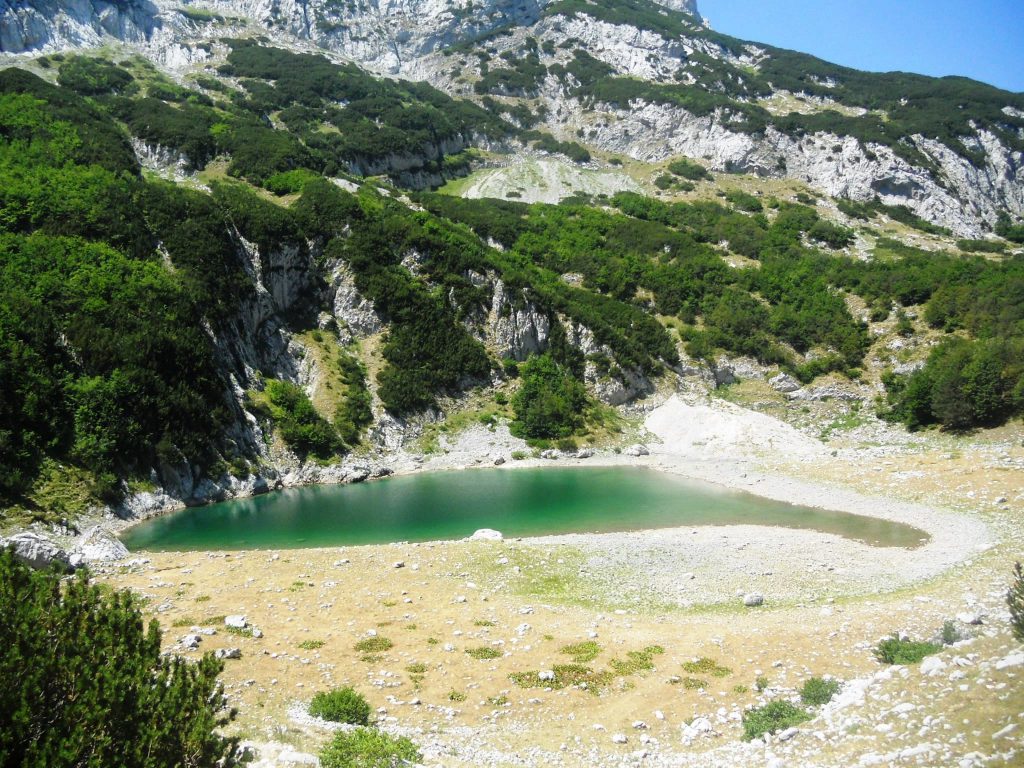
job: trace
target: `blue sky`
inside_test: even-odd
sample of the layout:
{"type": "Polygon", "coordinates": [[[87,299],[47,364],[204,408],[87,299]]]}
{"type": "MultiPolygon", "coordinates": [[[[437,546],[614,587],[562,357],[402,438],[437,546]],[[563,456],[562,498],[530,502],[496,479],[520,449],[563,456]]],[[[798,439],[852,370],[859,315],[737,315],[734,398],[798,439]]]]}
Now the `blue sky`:
{"type": "Polygon", "coordinates": [[[715,30],[733,36],[805,52],[836,63],[873,71],[900,70],[938,76],[954,74],[971,77],[1016,92],[1024,91],[1024,0],[976,0],[972,2],[939,0],[698,0],[698,8],[715,30]]]}

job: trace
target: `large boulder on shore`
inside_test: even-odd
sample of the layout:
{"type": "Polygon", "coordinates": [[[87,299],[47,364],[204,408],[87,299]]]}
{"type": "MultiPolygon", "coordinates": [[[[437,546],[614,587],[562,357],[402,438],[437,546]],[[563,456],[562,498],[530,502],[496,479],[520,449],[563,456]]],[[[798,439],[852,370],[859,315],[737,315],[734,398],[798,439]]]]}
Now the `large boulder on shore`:
{"type": "Polygon", "coordinates": [[[113,532],[102,526],[96,526],[86,531],[76,546],[76,552],[80,552],[86,562],[101,562],[119,560],[129,556],[129,551],[113,532]]]}
{"type": "Polygon", "coordinates": [[[48,538],[31,532],[17,534],[7,539],[0,539],[0,548],[12,548],[16,558],[34,569],[44,569],[56,564],[66,569],[71,569],[70,556],[66,551],[48,538]]]}

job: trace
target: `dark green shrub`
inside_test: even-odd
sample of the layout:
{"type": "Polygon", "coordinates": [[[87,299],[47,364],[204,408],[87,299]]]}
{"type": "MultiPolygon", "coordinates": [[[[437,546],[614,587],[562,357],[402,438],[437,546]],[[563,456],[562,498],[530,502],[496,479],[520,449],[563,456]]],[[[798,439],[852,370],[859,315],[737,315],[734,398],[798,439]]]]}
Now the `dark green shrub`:
{"type": "Polygon", "coordinates": [[[673,185],[674,181],[672,176],[667,174],[662,174],[655,178],[654,185],[661,190],[667,190],[673,185]]]}
{"type": "Polygon", "coordinates": [[[807,721],[811,719],[810,715],[804,710],[786,701],[776,700],[761,707],[750,709],[745,712],[742,719],[744,730],[744,740],[749,741],[760,737],[767,733],[772,734],[807,721]]]}
{"type": "Polygon", "coordinates": [[[891,409],[886,417],[902,422],[911,429],[937,423],[948,429],[959,430],[1000,423],[1010,416],[1024,411],[1024,401],[1017,396],[1024,386],[1023,345],[1019,339],[972,341],[955,337],[942,342],[931,352],[925,366],[911,375],[903,377],[890,375],[883,377],[891,409]]]}
{"type": "Polygon", "coordinates": [[[841,686],[838,680],[813,677],[805,681],[800,693],[802,702],[808,706],[823,706],[828,703],[839,690],[841,686]]]}
{"type": "Polygon", "coordinates": [[[695,181],[712,178],[705,167],[695,162],[682,158],[669,162],[668,169],[671,173],[691,181],[695,181]]]}
{"type": "Polygon", "coordinates": [[[941,650],[941,646],[932,642],[905,640],[895,635],[880,642],[874,652],[877,659],[881,662],[887,664],[898,664],[902,665],[918,663],[926,657],[941,650]]]}
{"type": "Polygon", "coordinates": [[[376,729],[366,728],[358,728],[350,732],[338,732],[334,738],[320,753],[320,765],[324,768],[392,768],[422,762],[422,756],[414,743],[404,737],[393,737],[376,729]]]}
{"type": "Polygon", "coordinates": [[[956,244],[958,249],[965,252],[984,253],[992,253],[1001,254],[1005,252],[1005,244],[988,240],[970,239],[959,239],[956,244]]]}
{"type": "Polygon", "coordinates": [[[90,583],[83,573],[63,585],[57,573],[30,570],[16,561],[8,550],[0,555],[0,765],[69,768],[73,766],[124,766],[128,768],[200,768],[213,765],[234,766],[237,739],[221,737],[216,731],[234,719],[234,710],[229,711],[217,678],[224,664],[208,653],[198,663],[160,654],[160,628],[154,620],[146,630],[136,597],[127,592],[113,592],[90,583]]]}
{"type": "Polygon", "coordinates": [[[72,56],[59,67],[58,84],[84,95],[93,96],[102,94],[119,93],[137,89],[134,83],[134,78],[126,71],[109,62],[97,57],[72,56]]]}
{"type": "Polygon", "coordinates": [[[526,438],[558,438],[567,437],[582,423],[582,413],[586,403],[586,391],[583,385],[553,360],[549,354],[531,357],[521,368],[522,385],[511,401],[516,416],[510,428],[513,435],[526,438]]]}
{"type": "Polygon", "coordinates": [[[832,249],[842,249],[852,244],[855,240],[853,230],[822,220],[818,220],[807,233],[809,238],[825,245],[832,249]]]}
{"type": "Polygon", "coordinates": [[[1011,627],[1015,638],[1020,641],[1024,641],[1024,574],[1020,561],[1014,565],[1014,579],[1007,594],[1007,601],[1011,618],[1011,627]]]}
{"type": "Polygon", "coordinates": [[[739,210],[751,213],[758,213],[762,211],[763,207],[759,198],[755,196],[740,190],[730,190],[725,196],[727,200],[735,206],[739,210]]]}
{"type": "Polygon", "coordinates": [[[316,694],[311,701],[308,710],[310,715],[335,722],[359,725],[368,725],[371,708],[363,696],[350,687],[343,687],[327,692],[321,692],[316,694]]]}

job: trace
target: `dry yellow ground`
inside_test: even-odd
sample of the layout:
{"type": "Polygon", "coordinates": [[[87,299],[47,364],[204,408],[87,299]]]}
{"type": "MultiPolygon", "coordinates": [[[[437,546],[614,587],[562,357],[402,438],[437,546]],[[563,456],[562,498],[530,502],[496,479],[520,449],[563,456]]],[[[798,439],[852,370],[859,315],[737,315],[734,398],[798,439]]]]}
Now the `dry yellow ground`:
{"type": "MultiPolygon", "coordinates": [[[[986,518],[1003,542],[985,555],[934,580],[893,594],[773,610],[721,607],[693,614],[682,611],[656,614],[574,604],[571,583],[544,584],[544,561],[559,554],[514,543],[454,542],[308,550],[149,554],[150,564],[105,572],[100,577],[148,597],[147,610],[159,619],[169,648],[194,625],[217,629],[200,648],[241,647],[242,660],[228,661],[223,680],[240,714],[236,727],[248,738],[293,742],[299,749],[315,752],[325,736],[294,721],[289,713],[319,690],[351,684],[403,725],[454,734],[462,727],[485,736],[488,744],[509,754],[530,747],[614,750],[609,733],[628,733],[635,744],[633,721],[646,720],[652,737],[677,745],[680,725],[697,716],[736,711],[756,702],[755,679],[763,674],[772,686],[795,689],[809,676],[831,674],[846,680],[866,676],[881,669],[870,649],[879,638],[897,629],[928,637],[974,598],[997,606],[1013,560],[1024,558],[1020,519],[1024,472],[1019,433],[997,433],[956,451],[942,445],[928,451],[866,459],[857,466],[838,460],[799,471],[821,479],[914,500],[933,500],[986,518]],[[601,650],[587,665],[600,672],[632,652],[659,645],[665,652],[652,655],[653,669],[612,677],[600,695],[577,689],[520,688],[509,679],[511,674],[549,669],[572,660],[561,648],[592,638],[601,650]],[[242,614],[264,633],[262,638],[239,637],[224,631],[223,615],[242,614]],[[706,656],[730,670],[722,677],[685,672],[683,663],[706,656]],[[386,652],[367,654],[354,648],[374,632],[394,643],[386,652]],[[478,661],[465,651],[492,647],[502,656],[478,661]],[[687,689],[685,678],[703,679],[705,690],[687,689]],[[516,566],[533,579],[505,579],[516,566]]],[[[957,752],[990,752],[995,726],[1024,712],[1024,690],[1013,670],[1005,670],[963,690],[915,675],[891,685],[960,725],[957,752]]],[[[969,647],[982,658],[998,658],[1014,648],[1004,618],[969,647]]],[[[849,755],[852,763],[875,736],[851,731],[841,743],[824,745],[822,754],[849,755]]],[[[723,739],[738,739],[741,725],[737,721],[721,729],[723,739]]],[[[455,749],[445,764],[472,764],[455,749]]]]}

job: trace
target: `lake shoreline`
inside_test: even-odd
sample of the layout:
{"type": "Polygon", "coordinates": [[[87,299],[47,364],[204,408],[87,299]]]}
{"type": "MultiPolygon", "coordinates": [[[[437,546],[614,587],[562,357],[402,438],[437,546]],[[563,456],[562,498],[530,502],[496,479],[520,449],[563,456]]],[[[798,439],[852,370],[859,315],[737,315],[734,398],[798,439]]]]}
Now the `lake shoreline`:
{"type": "MultiPolygon", "coordinates": [[[[536,546],[572,545],[611,561],[645,566],[662,591],[673,592],[672,574],[693,569],[679,563],[689,560],[721,576],[725,552],[737,546],[762,552],[744,565],[747,573],[789,574],[794,584],[803,583],[802,573],[819,567],[828,574],[840,570],[848,592],[863,593],[884,585],[887,590],[931,578],[993,547],[997,542],[992,530],[978,517],[928,505],[865,494],[833,482],[806,480],[810,469],[835,459],[820,444],[805,437],[728,404],[712,403],[709,413],[692,413],[675,398],[671,398],[647,417],[649,455],[630,456],[607,449],[587,458],[574,457],[510,459],[512,451],[521,449],[522,442],[508,434],[506,426],[492,430],[477,424],[444,442],[439,453],[423,456],[398,451],[372,464],[387,466],[398,476],[494,467],[495,455],[506,459],[500,471],[550,467],[643,467],[730,491],[740,491],[771,500],[907,524],[926,532],[930,540],[914,549],[895,548],[889,552],[832,534],[774,526],[705,526],[695,535],[693,526],[604,533],[557,534],[522,538],[523,543],[536,546]],[[672,425],[691,424],[696,416],[718,435],[732,436],[735,450],[723,450],[721,445],[707,445],[691,425],[680,431],[672,425]],[[787,442],[790,467],[769,466],[780,440],[787,442]],[[676,557],[663,554],[666,549],[688,554],[676,557]],[[754,422],[737,428],[736,419],[754,422]]],[[[117,527],[122,532],[142,520],[130,520],[117,527]]],[[[306,482],[289,482],[286,476],[285,488],[306,486],[306,482]]],[[[720,588],[707,598],[726,599],[720,588]]]]}

